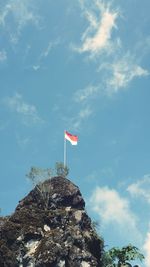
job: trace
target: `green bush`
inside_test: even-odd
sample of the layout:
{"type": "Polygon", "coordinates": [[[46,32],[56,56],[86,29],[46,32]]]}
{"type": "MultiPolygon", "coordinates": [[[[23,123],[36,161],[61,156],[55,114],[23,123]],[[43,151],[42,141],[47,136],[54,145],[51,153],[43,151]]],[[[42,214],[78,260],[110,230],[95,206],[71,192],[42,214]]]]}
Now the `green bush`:
{"type": "Polygon", "coordinates": [[[130,244],[129,245],[121,248],[122,249],[115,247],[111,249],[106,252],[103,253],[103,267],[132,267],[130,261],[137,260],[138,260],[142,261],[144,258],[143,254],[141,254],[138,248],[130,244]]]}

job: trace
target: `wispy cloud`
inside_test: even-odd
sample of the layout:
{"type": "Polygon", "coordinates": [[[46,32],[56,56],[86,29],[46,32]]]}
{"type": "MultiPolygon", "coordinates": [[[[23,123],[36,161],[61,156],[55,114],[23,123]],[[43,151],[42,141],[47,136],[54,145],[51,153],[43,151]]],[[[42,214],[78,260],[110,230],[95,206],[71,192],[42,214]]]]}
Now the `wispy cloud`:
{"type": "MultiPolygon", "coordinates": [[[[103,77],[97,87],[97,88],[101,88],[103,86],[104,90],[102,91],[108,96],[121,90],[128,87],[131,82],[136,78],[144,77],[149,75],[149,71],[141,66],[142,57],[139,48],[138,43],[134,44],[134,52],[131,48],[127,51],[124,50],[123,43],[119,36],[113,35],[114,31],[118,29],[120,25],[119,22],[119,18],[121,18],[121,12],[120,8],[113,8],[113,1],[108,1],[98,0],[90,1],[80,0],[80,6],[82,10],[83,14],[87,21],[88,25],[82,35],[81,39],[81,43],[79,47],[74,47],[74,51],[81,53],[86,53],[86,57],[87,56],[95,60],[96,68],[96,72],[101,72],[102,77],[103,77]]],[[[82,101],[86,95],[80,98],[80,96],[78,93],[78,99],[82,101]]],[[[140,47],[143,46],[144,41],[141,43],[140,41],[140,47]]],[[[142,56],[144,53],[142,51],[142,56]]]]}
{"type": "Polygon", "coordinates": [[[145,242],[143,248],[145,252],[145,263],[146,267],[149,267],[150,265],[150,231],[148,231],[145,242]]]}
{"type": "Polygon", "coordinates": [[[40,122],[40,124],[44,122],[40,117],[38,114],[38,112],[35,106],[27,103],[24,101],[23,96],[17,93],[14,96],[5,98],[4,101],[5,105],[12,111],[15,112],[21,116],[21,118],[22,122],[26,125],[39,124],[40,122]]]}
{"type": "Polygon", "coordinates": [[[105,50],[107,53],[111,52],[112,47],[113,45],[111,39],[113,29],[116,28],[116,21],[119,15],[119,13],[117,10],[113,11],[110,6],[102,1],[96,1],[96,0],[92,2],[92,6],[88,5],[88,8],[86,5],[87,1],[80,1],[80,4],[83,11],[83,13],[89,24],[87,28],[83,33],[81,38],[82,42],[80,47],[76,48],[77,51],[81,53],[87,52],[91,54],[92,56],[101,52],[105,50]]]}
{"type": "Polygon", "coordinates": [[[92,100],[97,96],[99,92],[99,88],[93,85],[90,85],[82,89],[76,90],[72,97],[71,102],[72,100],[72,106],[73,108],[72,113],[70,110],[67,117],[63,118],[66,123],[66,127],[69,129],[79,132],[83,126],[91,117],[94,113],[95,112],[94,108],[92,104],[92,100]],[[74,110],[77,110],[76,114],[75,112],[74,114],[74,110]]]}
{"type": "Polygon", "coordinates": [[[66,118],[63,119],[66,121],[66,127],[69,129],[71,129],[78,132],[79,131],[80,131],[82,126],[84,125],[85,121],[89,119],[89,118],[93,113],[93,111],[90,106],[85,106],[87,107],[80,108],[79,112],[76,115],[66,118]]]}
{"type": "Polygon", "coordinates": [[[122,89],[127,87],[132,80],[138,77],[143,77],[149,75],[149,74],[148,70],[145,69],[136,63],[136,59],[129,53],[127,53],[127,54],[123,56],[124,57],[115,61],[111,64],[102,64],[100,68],[100,69],[104,69],[103,68],[109,71],[110,71],[109,76],[107,79],[106,83],[107,85],[107,92],[110,93],[115,93],[122,89]]]}
{"type": "Polygon", "coordinates": [[[57,40],[51,41],[49,42],[47,47],[45,48],[47,49],[44,49],[40,56],[40,58],[44,58],[45,56],[45,58],[49,55],[53,48],[54,48],[60,44],[60,39],[55,39],[57,40]]]}
{"type": "Polygon", "coordinates": [[[34,71],[36,71],[40,69],[40,65],[33,65],[32,67],[34,71]]]}
{"type": "Polygon", "coordinates": [[[127,190],[131,195],[133,197],[142,197],[140,198],[145,199],[150,205],[150,174],[148,174],[146,175],[139,180],[134,183],[132,183],[132,184],[128,186],[127,190]]]}
{"type": "Polygon", "coordinates": [[[79,131],[85,122],[90,119],[90,118],[94,113],[95,111],[93,105],[92,100],[94,100],[99,93],[100,88],[94,85],[88,85],[88,86],[82,89],[76,90],[72,97],[72,99],[73,107],[75,103],[77,112],[76,115],[70,116],[69,122],[69,128],[76,130],[74,131],[79,131]]]}
{"type": "Polygon", "coordinates": [[[137,240],[141,241],[141,235],[137,227],[137,219],[133,212],[131,210],[129,201],[125,198],[121,197],[117,191],[113,189],[111,189],[107,187],[97,187],[93,192],[90,201],[91,206],[92,210],[96,212],[99,216],[103,226],[107,226],[107,225],[111,224],[118,227],[121,230],[127,231],[129,233],[130,237],[136,236],[137,240]]]}
{"type": "Polygon", "coordinates": [[[99,87],[91,85],[87,86],[86,88],[82,89],[76,91],[74,95],[74,101],[78,103],[81,103],[87,101],[92,98],[93,98],[97,95],[99,91],[99,87]]]}
{"type": "Polygon", "coordinates": [[[1,50],[3,51],[0,51],[0,62],[3,62],[7,60],[7,52],[5,50],[1,50]]]}
{"type": "Polygon", "coordinates": [[[35,63],[32,67],[32,69],[35,71],[39,70],[42,66],[43,68],[43,61],[49,56],[53,49],[54,50],[60,43],[60,39],[58,38],[55,40],[53,40],[49,41],[48,46],[47,44],[46,48],[43,49],[38,58],[36,64],[35,63]]]}
{"type": "Polygon", "coordinates": [[[5,28],[6,26],[8,31],[9,28],[9,30],[10,38],[11,42],[16,43],[23,28],[30,23],[31,23],[37,26],[39,24],[40,18],[35,12],[35,10],[33,6],[33,1],[31,0],[10,0],[5,4],[2,6],[0,13],[0,26],[5,28]],[[11,18],[12,20],[12,21],[10,20],[11,18]]]}

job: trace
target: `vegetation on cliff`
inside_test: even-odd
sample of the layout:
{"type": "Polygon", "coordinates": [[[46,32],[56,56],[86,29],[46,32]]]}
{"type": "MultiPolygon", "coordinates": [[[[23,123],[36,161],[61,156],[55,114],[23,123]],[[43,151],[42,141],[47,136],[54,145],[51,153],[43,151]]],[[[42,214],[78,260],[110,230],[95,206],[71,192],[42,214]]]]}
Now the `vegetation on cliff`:
{"type": "MultiPolygon", "coordinates": [[[[144,259],[144,255],[141,253],[140,252],[138,248],[130,244],[126,246],[121,248],[115,247],[114,247],[108,251],[104,253],[102,259],[103,257],[102,263],[103,261],[103,267],[132,267],[131,262],[132,261],[138,260],[141,261],[144,259]]],[[[134,267],[138,266],[139,265],[135,265],[134,267]]]]}

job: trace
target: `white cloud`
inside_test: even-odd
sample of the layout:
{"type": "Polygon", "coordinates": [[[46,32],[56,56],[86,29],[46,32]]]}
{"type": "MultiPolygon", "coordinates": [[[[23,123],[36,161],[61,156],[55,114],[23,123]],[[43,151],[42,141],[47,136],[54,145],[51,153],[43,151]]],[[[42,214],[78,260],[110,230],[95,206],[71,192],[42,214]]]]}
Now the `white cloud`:
{"type": "Polygon", "coordinates": [[[114,11],[110,10],[110,6],[102,1],[93,1],[94,5],[94,8],[86,8],[85,5],[85,1],[80,1],[81,6],[83,10],[84,15],[88,21],[89,22],[89,26],[88,27],[82,35],[82,42],[81,47],[75,49],[81,53],[85,52],[89,52],[90,54],[94,55],[104,50],[108,52],[107,53],[111,51],[112,47],[111,38],[113,29],[116,28],[116,22],[118,15],[119,17],[118,11],[114,11]],[[94,13],[93,9],[97,10],[94,13]],[[98,15],[96,14],[99,13],[98,15]]]}
{"type": "Polygon", "coordinates": [[[98,94],[99,90],[99,87],[93,86],[91,85],[83,89],[77,90],[74,95],[74,99],[76,103],[77,102],[80,103],[90,99],[98,94]]]}
{"type": "Polygon", "coordinates": [[[110,74],[108,78],[107,76],[106,86],[107,84],[107,92],[108,94],[115,93],[122,89],[127,87],[132,80],[138,77],[141,77],[149,75],[149,72],[145,69],[140,66],[136,63],[136,59],[129,53],[128,53],[122,57],[122,58],[115,61],[112,64],[108,63],[110,64],[105,63],[100,66],[99,70],[105,69],[109,71],[110,71],[110,74]]]}
{"type": "Polygon", "coordinates": [[[59,46],[60,40],[58,39],[54,41],[50,41],[47,47],[46,48],[41,54],[40,58],[46,57],[45,58],[50,54],[51,50],[57,46],[58,44],[59,46]]]}
{"type": "MultiPolygon", "coordinates": [[[[82,129],[86,122],[90,120],[91,117],[94,113],[94,108],[93,108],[91,100],[99,93],[99,87],[93,86],[94,85],[90,85],[83,89],[77,90],[76,90],[72,97],[72,102],[73,108],[74,109],[69,110],[69,114],[67,117],[63,117],[64,123],[65,121],[66,128],[74,131],[78,132],[82,129]],[[76,113],[74,113],[74,110],[76,110],[76,113]]],[[[58,109],[58,107],[56,107],[56,112],[58,109]]]]}
{"type": "Polygon", "coordinates": [[[26,103],[23,99],[22,95],[21,95],[17,93],[14,96],[5,98],[4,101],[5,105],[11,110],[17,113],[21,116],[22,120],[23,123],[27,125],[43,123],[44,122],[39,116],[36,107],[33,105],[26,103]]]}
{"type": "Polygon", "coordinates": [[[150,265],[150,230],[147,234],[147,235],[143,248],[145,252],[145,263],[146,267],[149,267],[150,265]]]}
{"type": "Polygon", "coordinates": [[[85,121],[87,119],[91,116],[93,112],[91,108],[90,107],[86,107],[82,109],[81,109],[77,115],[75,117],[71,119],[71,123],[70,124],[72,128],[73,129],[77,131],[79,130],[85,121]]]}
{"type": "Polygon", "coordinates": [[[89,117],[92,113],[92,111],[90,107],[86,107],[86,108],[80,110],[80,112],[78,114],[78,118],[82,120],[89,117]]]}
{"type": "Polygon", "coordinates": [[[32,66],[32,69],[35,71],[40,70],[38,69],[42,68],[42,64],[43,66],[42,61],[46,58],[47,58],[53,49],[60,44],[60,40],[58,37],[56,40],[52,41],[50,41],[45,49],[43,49],[43,50],[39,56],[37,60],[37,63],[32,66]]]}
{"type": "Polygon", "coordinates": [[[7,60],[7,52],[5,50],[1,50],[3,51],[0,51],[0,62],[3,62],[7,60]]]}
{"type": "Polygon", "coordinates": [[[148,75],[148,71],[139,66],[135,65],[130,66],[129,63],[119,61],[121,62],[118,62],[112,66],[113,74],[112,80],[111,78],[109,81],[108,86],[112,88],[116,93],[120,88],[124,88],[128,86],[129,82],[131,82],[134,78],[148,75]]]}
{"type": "Polygon", "coordinates": [[[92,106],[91,103],[92,98],[94,98],[99,92],[99,87],[93,86],[94,85],[90,85],[86,87],[86,88],[78,90],[73,94],[73,102],[78,103],[79,106],[75,109],[80,110],[75,114],[77,115],[71,116],[68,120],[68,127],[76,131],[79,131],[85,122],[85,121],[89,119],[94,112],[94,109],[90,107],[92,106]]]}
{"type": "Polygon", "coordinates": [[[34,71],[36,71],[40,69],[40,65],[33,65],[32,67],[34,71]]]}
{"type": "Polygon", "coordinates": [[[111,224],[118,228],[119,231],[119,229],[124,231],[124,233],[128,233],[130,240],[132,236],[137,238],[137,240],[141,241],[141,235],[138,230],[137,225],[137,219],[133,212],[131,211],[129,201],[125,198],[121,197],[117,191],[113,189],[111,189],[107,187],[97,187],[92,194],[91,198],[90,199],[90,203],[92,210],[96,212],[99,216],[102,224],[104,226],[111,224]]]}
{"type": "MultiPolygon", "coordinates": [[[[103,76],[103,82],[102,79],[104,91],[108,96],[121,90],[127,87],[133,79],[149,75],[149,71],[142,67],[140,63],[142,59],[141,53],[139,53],[138,48],[138,44],[133,45],[135,48],[133,52],[129,50],[129,52],[125,52],[123,48],[123,44],[119,37],[113,37],[113,30],[118,28],[117,21],[120,16],[121,12],[118,8],[113,8],[111,1],[95,0],[91,1],[79,0],[80,4],[83,14],[86,19],[88,23],[86,30],[82,33],[81,43],[80,47],[74,49],[81,53],[85,52],[93,58],[96,59],[96,64],[98,64],[99,56],[100,55],[102,60],[99,62],[103,62],[97,70],[99,71],[103,70],[102,74],[103,76]],[[101,52],[105,52],[108,62],[106,62],[106,57],[102,57],[101,52]]],[[[142,56],[143,54],[143,49],[142,50],[142,56]]]]}
{"type": "Polygon", "coordinates": [[[82,107],[78,113],[76,115],[69,118],[64,118],[64,119],[66,122],[66,128],[76,131],[79,131],[83,125],[86,120],[90,118],[89,117],[93,114],[93,109],[92,111],[91,107],[87,106],[86,107],[82,107]]]}
{"type": "Polygon", "coordinates": [[[0,19],[0,25],[4,25],[3,26],[5,25],[5,20],[9,12],[9,6],[7,3],[2,10],[1,8],[0,19]]]}
{"type": "Polygon", "coordinates": [[[131,195],[133,197],[142,197],[144,199],[150,204],[150,174],[148,174],[146,175],[139,180],[132,184],[128,186],[127,190],[131,195]]]}
{"type": "Polygon", "coordinates": [[[23,28],[30,23],[35,24],[33,25],[38,25],[39,23],[40,18],[39,17],[35,12],[34,6],[32,0],[9,0],[2,8],[1,6],[0,17],[0,26],[7,27],[7,31],[9,28],[10,34],[10,39],[13,43],[17,43],[19,36],[23,28]],[[14,20],[10,21],[10,18],[14,20]]]}

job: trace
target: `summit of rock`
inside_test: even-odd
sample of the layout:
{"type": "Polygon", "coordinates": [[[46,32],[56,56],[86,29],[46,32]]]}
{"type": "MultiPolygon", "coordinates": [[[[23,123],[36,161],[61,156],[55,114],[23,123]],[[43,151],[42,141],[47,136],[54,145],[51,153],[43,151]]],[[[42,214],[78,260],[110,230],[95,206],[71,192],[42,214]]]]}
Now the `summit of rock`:
{"type": "Polygon", "coordinates": [[[101,267],[101,255],[103,248],[103,242],[97,235],[92,226],[91,220],[85,210],[85,203],[78,187],[69,180],[62,177],[54,177],[35,187],[24,199],[22,199],[19,203],[14,213],[10,217],[0,219],[0,266],[3,267],[81,267],[101,267]]]}
{"type": "MultiPolygon", "coordinates": [[[[85,203],[80,192],[79,188],[75,185],[69,180],[63,177],[54,177],[50,179],[45,181],[42,185],[42,189],[44,189],[46,196],[47,194],[48,201],[47,205],[48,209],[53,209],[62,207],[71,206],[72,208],[76,208],[81,209],[85,207],[85,203]]],[[[28,206],[31,202],[33,206],[34,204],[39,207],[42,206],[41,199],[43,203],[43,199],[40,197],[39,199],[39,192],[38,187],[35,187],[35,189],[31,191],[29,195],[22,200],[18,206],[17,209],[19,209],[23,206],[28,206]]]]}

